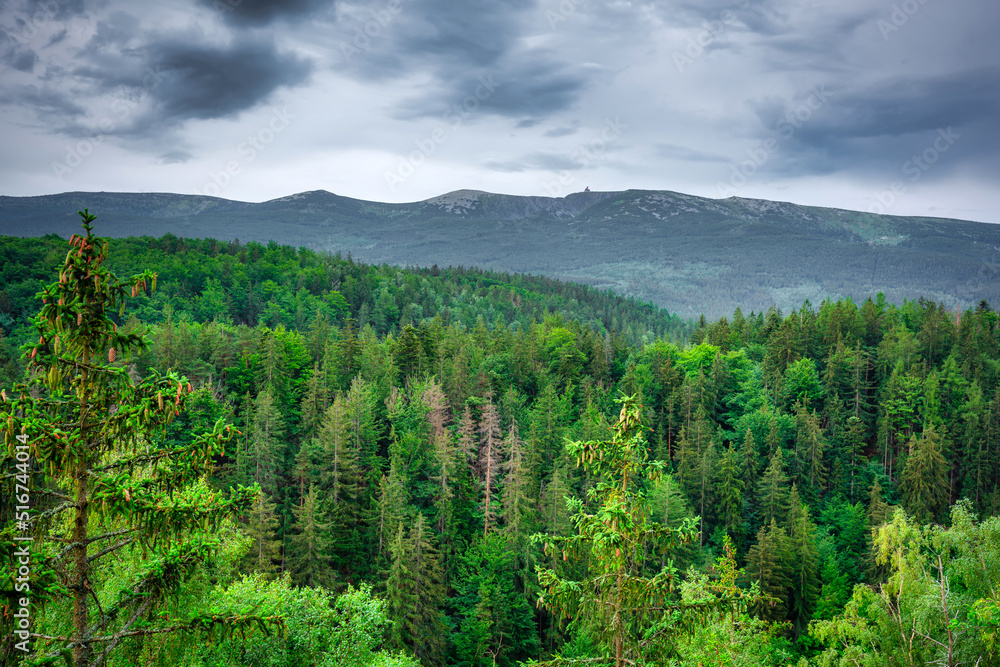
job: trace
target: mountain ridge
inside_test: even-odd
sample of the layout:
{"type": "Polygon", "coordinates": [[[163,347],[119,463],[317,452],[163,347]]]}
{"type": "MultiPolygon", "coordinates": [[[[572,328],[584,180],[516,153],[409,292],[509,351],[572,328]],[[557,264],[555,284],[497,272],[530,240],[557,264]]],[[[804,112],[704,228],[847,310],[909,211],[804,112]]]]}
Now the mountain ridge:
{"type": "Polygon", "coordinates": [[[596,285],[650,301],[684,315],[725,315],[735,309],[793,308],[805,301],[849,296],[858,300],[882,291],[892,300],[925,297],[965,308],[983,299],[1000,304],[1000,225],[945,218],[884,215],[741,197],[713,199],[664,190],[585,191],[558,197],[508,195],[465,188],[415,202],[387,203],[357,199],[322,190],[305,191],[257,203],[205,196],[164,193],[71,192],[31,197],[0,196],[0,234],[19,236],[68,235],[78,231],[75,211],[85,207],[98,216],[98,232],[105,236],[176,236],[279,243],[347,254],[367,262],[427,266],[462,265],[537,274],[596,285]]]}

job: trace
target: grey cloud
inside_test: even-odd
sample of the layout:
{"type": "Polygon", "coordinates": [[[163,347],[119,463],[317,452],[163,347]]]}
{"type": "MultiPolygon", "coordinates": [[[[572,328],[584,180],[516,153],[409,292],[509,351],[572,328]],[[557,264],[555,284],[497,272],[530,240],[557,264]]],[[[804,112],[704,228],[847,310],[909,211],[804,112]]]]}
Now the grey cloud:
{"type": "Polygon", "coordinates": [[[492,77],[501,84],[485,98],[475,101],[476,112],[521,118],[519,128],[570,107],[578,98],[587,81],[582,73],[567,63],[556,53],[539,49],[525,49],[522,38],[537,32],[540,26],[526,24],[525,11],[535,6],[535,0],[517,0],[502,3],[491,0],[473,0],[459,4],[449,0],[408,0],[401,3],[400,10],[375,31],[377,12],[385,10],[386,2],[347,3],[340,7],[338,27],[341,48],[349,53],[340,66],[343,71],[367,81],[397,79],[417,73],[432,76],[438,85],[429,86],[426,93],[401,105],[394,115],[405,118],[441,115],[475,95],[480,86],[480,77],[492,77]],[[375,34],[364,34],[366,25],[375,34]]]}
{"type": "Polygon", "coordinates": [[[45,45],[46,47],[50,47],[62,42],[67,37],[69,33],[68,29],[64,28],[52,35],[45,45]]]}
{"type": "Polygon", "coordinates": [[[242,38],[228,46],[200,45],[181,40],[160,42],[149,46],[149,64],[162,81],[151,90],[161,114],[173,120],[217,118],[230,116],[251,108],[268,97],[279,87],[294,87],[305,81],[312,70],[311,62],[291,53],[279,52],[271,41],[242,38]]]}
{"type": "Polygon", "coordinates": [[[657,143],[654,148],[656,155],[664,158],[683,161],[704,162],[727,162],[728,160],[722,156],[674,144],[664,143],[657,143]]]}
{"type": "Polygon", "coordinates": [[[817,115],[816,122],[806,123],[797,135],[801,142],[819,144],[842,138],[894,136],[935,129],[947,125],[961,125],[981,119],[994,118],[1000,113],[1000,68],[961,71],[948,75],[916,79],[909,77],[894,77],[876,84],[854,89],[844,88],[834,91],[831,98],[834,113],[817,115]]]}
{"type": "Polygon", "coordinates": [[[39,17],[55,20],[63,20],[87,13],[84,0],[28,0],[23,5],[23,12],[35,20],[39,17]]]}
{"type": "Polygon", "coordinates": [[[184,163],[192,159],[194,156],[189,152],[181,150],[175,150],[162,154],[157,159],[157,163],[162,164],[175,164],[184,163]]]}
{"type": "MultiPolygon", "coordinates": [[[[890,77],[869,85],[849,86],[846,82],[830,87],[828,102],[816,110],[808,109],[809,95],[823,92],[823,88],[807,91],[792,99],[770,97],[753,102],[752,107],[762,126],[761,139],[777,139],[779,149],[766,167],[769,172],[784,174],[825,174],[843,169],[856,170],[895,168],[916,150],[935,140],[938,131],[953,128],[955,132],[972,134],[976,140],[959,142],[951,150],[948,163],[957,166],[963,163],[961,159],[993,154],[1000,149],[1000,131],[994,120],[1000,113],[1000,68],[985,68],[958,72],[950,75],[924,78],[890,77]]],[[[950,171],[943,165],[934,172],[939,178],[950,171]]],[[[1000,169],[996,166],[990,170],[996,174],[1000,169]]]]}
{"type": "Polygon", "coordinates": [[[258,27],[268,25],[276,21],[283,20],[295,22],[307,19],[324,9],[332,8],[334,4],[331,0],[199,0],[202,5],[218,13],[228,25],[243,27],[258,27]]]}
{"type": "Polygon", "coordinates": [[[5,64],[15,70],[23,72],[32,72],[38,59],[37,53],[33,50],[29,48],[22,48],[11,44],[3,53],[2,60],[5,64]]]}
{"type": "MultiPolygon", "coordinates": [[[[210,41],[195,29],[182,33],[159,34],[144,30],[136,16],[114,10],[95,23],[89,42],[71,52],[75,56],[73,68],[67,70],[57,61],[45,64],[45,74],[37,77],[38,85],[7,88],[7,102],[33,108],[38,119],[45,122],[48,130],[75,137],[98,134],[147,139],[165,136],[188,120],[233,117],[268,100],[278,89],[299,86],[307,81],[314,67],[313,62],[292,52],[280,50],[268,34],[240,33],[228,41],[210,41]]],[[[21,69],[35,65],[29,56],[7,52],[5,60],[21,69]]]]}
{"type": "Polygon", "coordinates": [[[492,170],[506,173],[541,170],[546,171],[573,171],[581,169],[585,166],[568,154],[545,152],[536,152],[516,159],[504,160],[489,160],[484,165],[492,170]]]}
{"type": "Polygon", "coordinates": [[[577,132],[578,128],[574,126],[562,126],[547,130],[544,134],[545,137],[556,138],[573,134],[577,132]]]}
{"type": "Polygon", "coordinates": [[[401,77],[413,71],[434,71],[444,78],[458,70],[491,68],[516,48],[522,32],[522,11],[534,5],[534,0],[514,0],[510,2],[496,2],[492,0],[471,0],[459,3],[448,0],[402,0],[398,12],[387,12],[387,0],[362,0],[341,3],[338,8],[338,35],[340,44],[361,50],[342,64],[343,69],[359,76],[381,79],[401,77]]]}
{"type": "Polygon", "coordinates": [[[86,113],[85,109],[64,92],[56,90],[49,86],[22,85],[6,88],[0,97],[6,104],[24,106],[34,110],[40,120],[48,122],[64,122],[68,119],[82,118],[86,113]]]}
{"type": "Polygon", "coordinates": [[[586,84],[585,76],[568,69],[547,66],[527,56],[525,62],[505,63],[493,71],[475,72],[463,72],[451,81],[443,82],[440,88],[410,100],[397,111],[399,117],[407,118],[433,116],[453,117],[455,113],[464,118],[480,114],[519,117],[518,126],[523,128],[550,115],[571,107],[586,84]]]}
{"type": "Polygon", "coordinates": [[[44,32],[50,24],[64,22],[75,17],[87,14],[82,0],[24,0],[20,2],[0,2],[0,15],[6,15],[9,22],[7,29],[11,36],[22,41],[31,39],[40,32],[44,32]]]}
{"type": "Polygon", "coordinates": [[[520,19],[522,12],[535,4],[534,0],[512,0],[508,2],[497,2],[493,0],[470,0],[459,3],[449,0],[415,0],[403,3],[401,18],[406,29],[399,34],[400,50],[418,58],[443,59],[465,66],[488,67],[495,64],[511,50],[521,33],[520,19]]]}

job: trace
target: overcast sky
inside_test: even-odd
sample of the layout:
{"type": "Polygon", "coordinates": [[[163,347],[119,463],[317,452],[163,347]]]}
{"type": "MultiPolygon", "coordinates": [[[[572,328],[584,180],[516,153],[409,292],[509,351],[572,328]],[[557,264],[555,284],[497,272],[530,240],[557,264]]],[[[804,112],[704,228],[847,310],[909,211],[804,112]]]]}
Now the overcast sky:
{"type": "Polygon", "coordinates": [[[664,189],[711,197],[746,196],[905,215],[918,214],[1000,222],[1000,49],[997,44],[1000,4],[992,0],[661,0],[654,2],[578,0],[174,0],[0,0],[0,147],[0,195],[31,195],[83,190],[197,193],[255,202],[315,189],[376,201],[416,201],[460,188],[554,197],[581,190],[664,189]]]}

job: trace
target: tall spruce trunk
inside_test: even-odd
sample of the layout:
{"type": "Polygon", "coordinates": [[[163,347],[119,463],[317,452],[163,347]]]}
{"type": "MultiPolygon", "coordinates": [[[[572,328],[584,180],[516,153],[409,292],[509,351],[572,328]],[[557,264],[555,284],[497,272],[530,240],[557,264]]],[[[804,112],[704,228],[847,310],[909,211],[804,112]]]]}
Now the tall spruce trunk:
{"type": "Polygon", "coordinates": [[[87,507],[88,503],[88,491],[87,468],[85,460],[80,460],[75,477],[77,494],[73,536],[73,589],[74,600],[73,607],[73,622],[75,634],[75,643],[73,649],[73,661],[75,667],[88,667],[90,663],[90,647],[88,641],[88,559],[87,555],[88,521],[87,507]]]}
{"type": "MultiPolygon", "coordinates": [[[[77,464],[73,477],[76,487],[76,499],[73,534],[72,581],[74,599],[73,604],[73,623],[75,638],[73,649],[73,659],[74,667],[89,667],[91,654],[88,633],[88,592],[89,588],[88,575],[89,571],[88,550],[89,456],[85,445],[77,464]]],[[[88,371],[84,370],[82,381],[83,393],[80,399],[80,431],[85,443],[87,430],[86,417],[89,405],[86,389],[88,371]]]]}

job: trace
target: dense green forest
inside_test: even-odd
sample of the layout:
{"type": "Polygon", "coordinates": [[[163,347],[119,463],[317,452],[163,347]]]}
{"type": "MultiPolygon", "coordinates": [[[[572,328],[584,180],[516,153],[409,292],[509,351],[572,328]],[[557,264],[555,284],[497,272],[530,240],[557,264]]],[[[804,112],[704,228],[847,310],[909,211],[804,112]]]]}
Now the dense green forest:
{"type": "Polygon", "coordinates": [[[932,301],[840,300],[688,324],[657,308],[573,284],[459,268],[402,270],[287,247],[164,238],[114,240],[109,249],[91,236],[50,238],[0,240],[0,339],[6,451],[3,458],[4,659],[19,659],[16,485],[31,477],[33,660],[79,665],[515,665],[521,662],[600,665],[998,665],[1000,657],[1000,328],[989,304],[957,314],[932,301]]]}

